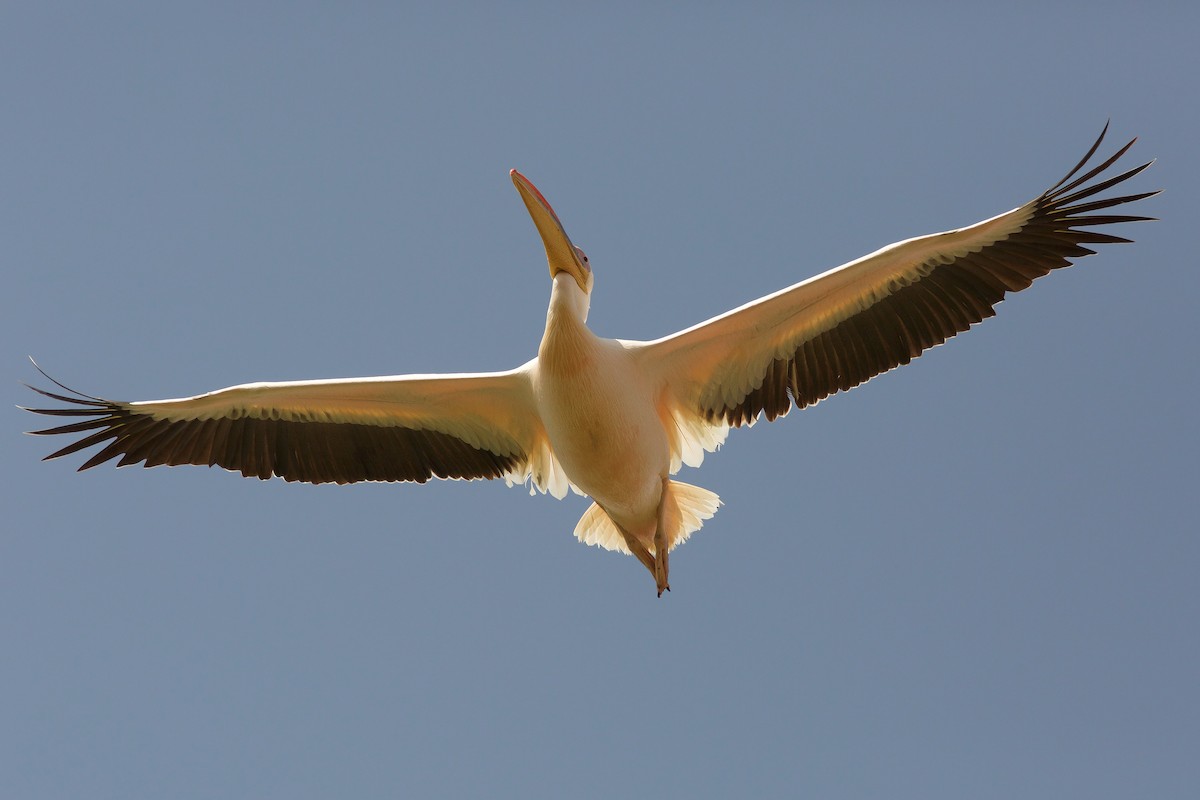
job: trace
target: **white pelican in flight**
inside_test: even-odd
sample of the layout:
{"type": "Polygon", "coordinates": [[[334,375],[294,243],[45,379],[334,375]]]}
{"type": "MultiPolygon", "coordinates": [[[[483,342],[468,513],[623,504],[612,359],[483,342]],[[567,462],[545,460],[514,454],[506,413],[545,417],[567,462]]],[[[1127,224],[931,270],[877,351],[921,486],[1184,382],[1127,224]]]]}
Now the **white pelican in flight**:
{"type": "Polygon", "coordinates": [[[571,241],[551,206],[531,182],[515,170],[509,173],[544,243],[553,287],[538,356],[511,371],[245,384],[183,399],[122,402],[84,395],[53,381],[69,394],[34,390],[69,406],[27,410],[77,420],[33,433],[82,435],[47,459],[103,444],[79,470],[121,457],[117,465],[217,465],[249,477],[314,483],[499,478],[562,498],[571,489],[594,500],[574,530],[579,541],[633,555],[653,574],[659,595],[668,588],[668,553],[713,516],[721,502],[711,491],[670,479],[684,464],[695,467],[724,441],[730,428],[752,425],[760,416],[770,421],[899,366],[991,315],[1006,293],[1025,289],[1035,279],[1093,252],[1085,245],[1129,241],[1093,227],[1149,219],[1104,211],[1156,193],[1095,197],[1147,168],[1149,162],[1107,179],[1098,178],[1132,146],[1132,140],[1104,162],[1083,172],[1105,136],[1103,132],[1084,158],[1058,183],[1029,203],[969,227],[902,241],[662,339],[645,342],[599,338],[586,325],[594,277],[588,257],[571,241]]]}

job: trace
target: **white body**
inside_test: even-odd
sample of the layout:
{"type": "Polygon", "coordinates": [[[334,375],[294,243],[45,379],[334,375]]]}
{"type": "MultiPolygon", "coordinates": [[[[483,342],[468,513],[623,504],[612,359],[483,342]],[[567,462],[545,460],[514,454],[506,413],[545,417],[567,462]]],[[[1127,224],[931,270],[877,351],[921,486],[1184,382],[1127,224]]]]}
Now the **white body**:
{"type": "Polygon", "coordinates": [[[595,500],[621,528],[637,536],[651,550],[663,479],[670,475],[670,448],[658,409],[657,395],[665,388],[642,369],[629,349],[619,341],[596,337],[584,324],[587,297],[567,273],[556,274],[546,329],[533,373],[534,398],[552,449],[572,484],[595,500]]]}

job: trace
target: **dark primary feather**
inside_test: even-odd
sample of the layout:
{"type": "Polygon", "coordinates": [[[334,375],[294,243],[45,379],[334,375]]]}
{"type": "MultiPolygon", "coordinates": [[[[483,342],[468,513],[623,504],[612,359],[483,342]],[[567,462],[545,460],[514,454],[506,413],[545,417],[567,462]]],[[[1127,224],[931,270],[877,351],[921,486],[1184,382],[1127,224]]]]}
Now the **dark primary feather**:
{"type": "Polygon", "coordinates": [[[53,416],[85,418],[78,421],[30,433],[37,435],[87,434],[46,457],[56,459],[95,445],[105,445],[78,469],[84,470],[121,456],[118,467],[145,461],[144,466],[195,464],[221,467],[264,480],[276,475],[290,481],[343,484],[361,481],[428,481],[431,477],[468,479],[501,477],[524,460],[524,454],[503,455],[472,446],[454,436],[434,431],[372,425],[263,419],[249,417],[168,421],[141,414],[132,406],[77,393],[45,375],[72,395],[59,394],[29,387],[43,396],[72,405],[66,408],[27,408],[31,412],[53,416]]]}
{"type": "Polygon", "coordinates": [[[769,421],[786,414],[793,404],[802,409],[836,392],[847,390],[881,373],[907,363],[925,351],[990,316],[1005,294],[1027,288],[1034,280],[1095,251],[1084,245],[1130,242],[1125,238],[1091,230],[1094,226],[1147,220],[1151,217],[1092,213],[1144,199],[1158,193],[1154,191],[1081,202],[1142,172],[1152,161],[1080,189],[1115,163],[1137,140],[1132,140],[1104,162],[1075,178],[1095,153],[1107,133],[1107,125],[1086,155],[1064,178],[1036,199],[1034,214],[1020,231],[977,252],[938,266],[828,330],[800,343],[790,358],[775,360],[767,367],[760,383],[738,403],[701,410],[709,420],[723,419],[734,427],[751,423],[761,412],[769,421]]]}

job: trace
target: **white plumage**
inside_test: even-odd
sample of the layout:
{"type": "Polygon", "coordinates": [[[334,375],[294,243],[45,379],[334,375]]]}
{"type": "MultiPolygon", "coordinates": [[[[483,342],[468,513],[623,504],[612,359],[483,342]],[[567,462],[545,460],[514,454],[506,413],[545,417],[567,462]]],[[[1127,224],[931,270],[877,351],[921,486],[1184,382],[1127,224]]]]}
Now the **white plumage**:
{"type": "Polygon", "coordinates": [[[967,228],[905,240],[675,334],[650,342],[601,339],[585,326],[594,278],[586,255],[573,245],[548,202],[522,174],[510,173],[544,243],[553,285],[545,332],[536,358],[509,372],[246,384],[187,399],[118,403],[78,393],[60,394],[34,389],[68,406],[28,410],[79,420],[34,433],[83,435],[47,459],[103,444],[80,470],[119,457],[119,463],[219,465],[247,476],[314,482],[499,478],[562,498],[571,488],[594,499],[574,530],[580,542],[635,555],[654,575],[659,595],[668,588],[668,553],[715,514],[720,502],[713,492],[669,479],[684,465],[696,466],[723,442],[730,428],[776,418],[904,363],[994,313],[1005,295],[1091,251],[1085,244],[1129,241],[1092,228],[1149,218],[1098,212],[1150,196],[1153,192],[1089,200],[1147,168],[1148,163],[1090,184],[1134,143],[1079,176],[1105,136],[1103,132],[1086,155],[1057,185],[1023,206],[967,228]]]}

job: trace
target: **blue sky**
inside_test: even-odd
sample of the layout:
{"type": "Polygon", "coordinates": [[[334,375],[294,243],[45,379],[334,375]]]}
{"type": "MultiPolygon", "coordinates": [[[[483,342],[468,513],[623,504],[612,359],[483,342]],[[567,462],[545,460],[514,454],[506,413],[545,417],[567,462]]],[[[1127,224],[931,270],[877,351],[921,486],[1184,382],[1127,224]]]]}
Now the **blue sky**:
{"type": "Polygon", "coordinates": [[[771,796],[845,798],[1186,797],[1200,784],[1200,646],[1197,629],[1195,296],[1197,12],[1181,3],[823,9],[774,4],[625,5],[590,12],[559,5],[70,4],[8,4],[0,13],[0,94],[5,109],[0,167],[0,360],[8,377],[0,548],[0,782],[9,797],[771,796]],[[633,559],[580,546],[570,535],[585,500],[556,501],[492,483],[308,488],[195,468],[73,471],[82,458],[39,463],[53,443],[19,434],[41,423],[12,406],[31,402],[29,354],[69,386],[116,399],[172,398],[248,381],[511,368],[534,355],[550,285],[537,236],[505,173],[516,166],[541,187],[597,271],[590,324],[600,335],[652,339],[905,237],[968,224],[1020,204],[1062,177],[1111,116],[1113,146],[1140,135],[1131,159],[1160,159],[1134,188],[1167,190],[1143,209],[1163,219],[1004,303],[996,318],[895,372],[775,424],[737,433],[686,480],[719,492],[726,507],[672,557],[672,594],[656,601],[651,579],[633,559]]]}

